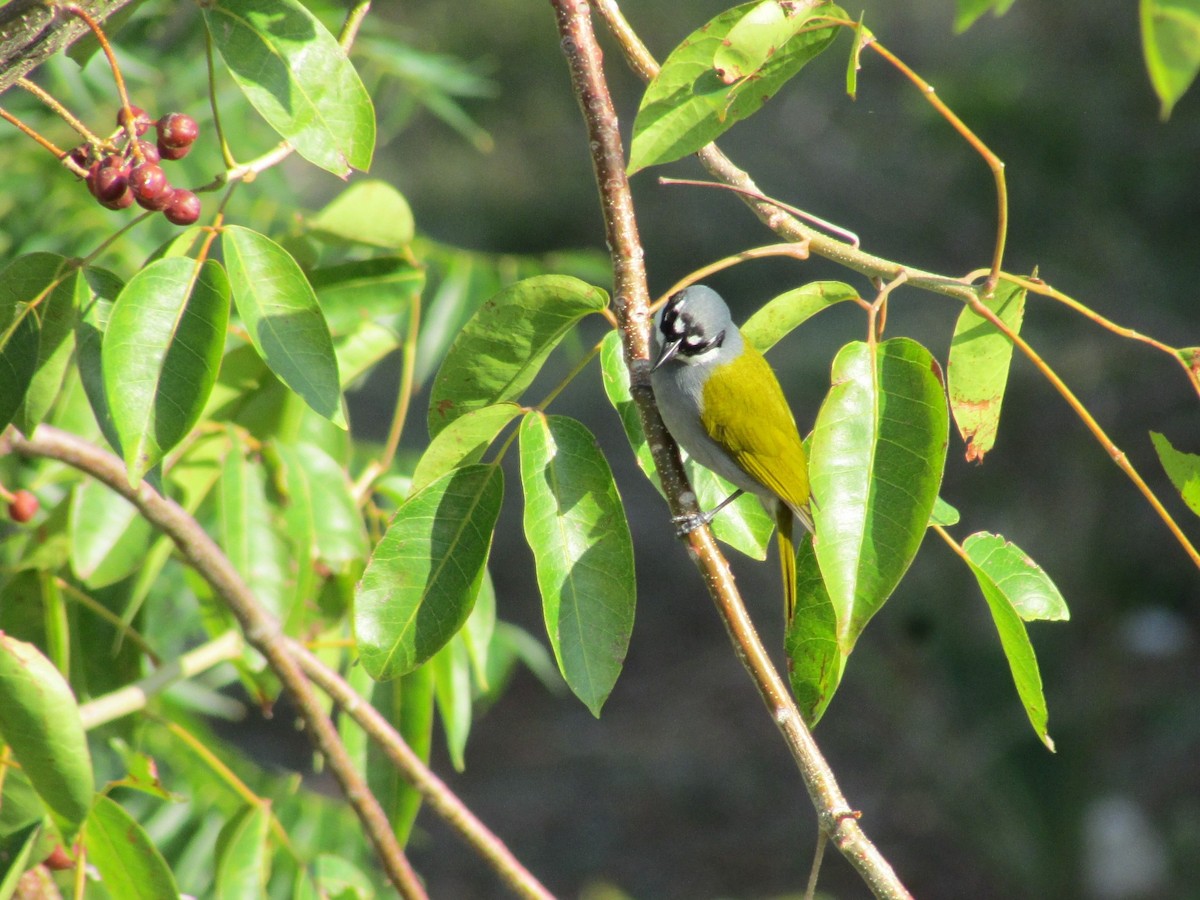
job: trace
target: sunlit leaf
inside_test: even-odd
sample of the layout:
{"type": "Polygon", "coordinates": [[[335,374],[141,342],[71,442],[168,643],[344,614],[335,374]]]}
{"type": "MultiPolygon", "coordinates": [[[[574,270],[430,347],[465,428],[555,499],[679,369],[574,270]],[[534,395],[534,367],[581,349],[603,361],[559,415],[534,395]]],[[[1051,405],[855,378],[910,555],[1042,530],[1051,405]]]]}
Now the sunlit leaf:
{"type": "Polygon", "coordinates": [[[737,122],[755,112],[807,63],[818,55],[831,43],[838,29],[834,25],[805,30],[807,21],[820,16],[846,17],[844,12],[834,4],[825,4],[799,14],[788,22],[797,29],[753,74],[727,85],[716,70],[716,57],[726,49],[729,35],[738,24],[764,4],[747,2],[724,12],[691,34],[671,53],[645,91],[635,119],[628,170],[631,174],[648,166],[673,161],[701,149],[737,122]]]}
{"type": "Polygon", "coordinates": [[[153,531],[149,523],[129,501],[98,481],[88,479],[77,485],[72,494],[70,510],[71,565],[75,574],[84,584],[93,589],[112,584],[131,575],[147,562],[146,553],[153,531]]]}
{"type": "Polygon", "coordinates": [[[114,801],[100,794],[97,798],[87,821],[84,837],[88,863],[96,868],[109,896],[126,900],[178,900],[179,890],[169,867],[142,826],[114,801]]]}
{"type": "Polygon", "coordinates": [[[373,678],[382,680],[406,674],[433,656],[463,626],[478,592],[502,498],[503,480],[501,469],[490,465],[471,465],[452,470],[407,500],[397,511],[370,558],[356,594],[354,623],[360,659],[373,678]]]}
{"type": "Polygon", "coordinates": [[[88,815],[94,788],[91,760],[77,704],[69,686],[61,674],[35,646],[0,632],[0,735],[54,819],[65,840],[70,841],[88,815]]]}
{"type": "Polygon", "coordinates": [[[240,226],[227,226],[222,232],[222,244],[228,268],[231,288],[238,312],[256,350],[274,374],[318,413],[344,429],[347,425],[342,406],[340,380],[331,336],[314,291],[299,266],[286,250],[262,234],[240,226]]]}
{"type": "Polygon", "coordinates": [[[1193,513],[1200,515],[1200,456],[1176,450],[1165,436],[1156,432],[1150,432],[1150,436],[1161,463],[1168,476],[1186,504],[1193,513]]]}
{"type": "Polygon", "coordinates": [[[14,424],[28,436],[46,415],[58,394],[75,346],[75,325],[77,314],[77,285],[83,280],[78,270],[61,272],[47,287],[50,292],[41,298],[35,313],[39,322],[38,360],[23,401],[14,418],[14,424]]]}
{"type": "Polygon", "coordinates": [[[122,455],[119,437],[116,431],[104,386],[102,359],[102,343],[114,303],[124,286],[124,282],[107,270],[87,267],[77,284],[76,361],[85,393],[101,432],[117,454],[122,455]]]}
{"type": "Polygon", "coordinates": [[[785,640],[790,685],[801,713],[810,727],[815,726],[822,716],[839,684],[845,666],[846,654],[839,645],[837,615],[818,567],[810,536],[806,536],[797,544],[797,605],[792,621],[788,624],[785,640]]]}
{"type": "Polygon", "coordinates": [[[65,259],[55,254],[33,253],[14,259],[0,273],[0,429],[11,422],[22,404],[39,365],[39,357],[41,316],[29,305],[48,291],[60,276],[65,259]]]}
{"type": "Polygon", "coordinates": [[[990,580],[1025,621],[1043,620],[1062,621],[1069,619],[1069,612],[1063,597],[1044,570],[1016,546],[999,535],[980,532],[970,536],[962,546],[971,560],[990,580]]]}
{"type": "Polygon", "coordinates": [[[321,240],[363,244],[394,250],[407,246],[413,240],[415,227],[411,209],[402,194],[387,182],[375,179],[356,180],[319,212],[307,220],[308,228],[321,240]]]}
{"type": "Polygon", "coordinates": [[[842,282],[812,282],[784,293],[770,300],[749,317],[741,328],[743,337],[761,352],[765,353],[781,339],[814,315],[840,302],[856,300],[859,296],[857,291],[842,282]]]}
{"type": "Polygon", "coordinates": [[[112,308],[102,347],[102,364],[106,396],[132,482],[136,482],[189,433],[199,418],[218,374],[229,309],[229,285],[222,267],[212,260],[201,264],[183,257],[158,260],[138,272],[124,287],[112,308]]]}
{"type": "Polygon", "coordinates": [[[848,654],[866,623],[889,596],[912,561],[925,534],[939,490],[947,451],[949,418],[938,364],[925,348],[908,338],[896,338],[873,345],[854,343],[843,348],[834,362],[831,388],[818,415],[811,442],[810,472],[815,499],[816,554],[838,617],[839,643],[848,654]]]}
{"type": "Polygon", "coordinates": [[[1143,50],[1151,82],[1161,102],[1160,116],[1165,120],[1169,117],[1176,103],[1190,87],[1200,69],[1200,0],[1140,0],[1139,6],[1143,50]]]}
{"type": "MultiPolygon", "coordinates": [[[[948,358],[947,385],[951,412],[966,446],[966,461],[981,461],[995,443],[1003,398],[1007,383],[1013,348],[1012,341],[990,321],[968,307],[963,308],[957,320],[948,358]]],[[[991,298],[982,298],[981,302],[1014,332],[1019,334],[1022,323],[1026,290],[1013,283],[1001,282],[991,298]]]]}
{"type": "Polygon", "coordinates": [[[434,437],[418,461],[413,472],[411,492],[415,493],[456,466],[479,462],[488,448],[503,428],[521,413],[521,408],[514,403],[507,402],[478,408],[456,419],[434,437]]]}
{"type": "Polygon", "coordinates": [[[632,629],[636,596],[631,538],[623,506],[607,462],[589,431],[574,419],[531,412],[523,419],[520,431],[521,478],[525,496],[525,533],[534,556],[548,634],[561,671],[568,684],[597,717],[622,668],[632,629]]]}
{"type": "Polygon", "coordinates": [[[609,301],[606,292],[570,276],[547,275],[527,279],[508,287],[483,304],[458,335],[437,374],[430,394],[429,429],[432,437],[457,418],[474,409],[518,398],[534,379],[549,354],[582,317],[603,310],[609,301]]]}
{"type": "Polygon", "coordinates": [[[252,804],[245,807],[228,820],[218,842],[218,856],[216,862],[215,896],[221,900],[236,900],[264,896],[270,869],[271,854],[267,844],[270,825],[270,808],[263,804],[252,804]]]}
{"type": "Polygon", "coordinates": [[[296,0],[217,0],[203,8],[206,25],[230,73],[263,118],[306,159],[338,176],[346,176],[352,168],[366,171],[370,166],[375,140],[375,117],[370,97],[338,41],[313,14],[296,0]]]}
{"type": "Polygon", "coordinates": [[[954,26],[956,31],[961,32],[966,30],[983,15],[990,10],[997,16],[1003,15],[1012,5],[1015,0],[956,0],[956,12],[954,26]]]}
{"type": "Polygon", "coordinates": [[[451,762],[455,769],[460,772],[465,769],[465,751],[472,718],[472,684],[469,656],[464,638],[464,631],[460,631],[434,656],[430,663],[434,674],[437,706],[451,762]]]}

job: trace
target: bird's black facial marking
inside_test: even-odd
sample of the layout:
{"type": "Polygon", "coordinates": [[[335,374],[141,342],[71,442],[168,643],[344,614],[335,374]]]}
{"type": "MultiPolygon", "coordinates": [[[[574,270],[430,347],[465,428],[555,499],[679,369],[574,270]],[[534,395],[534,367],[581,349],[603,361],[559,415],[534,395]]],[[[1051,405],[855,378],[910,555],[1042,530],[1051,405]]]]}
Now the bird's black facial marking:
{"type": "Polygon", "coordinates": [[[707,333],[702,323],[695,320],[682,302],[683,293],[673,295],[665,308],[660,325],[660,329],[666,342],[679,342],[679,355],[691,357],[700,355],[712,349],[721,347],[725,338],[725,329],[712,336],[707,333]]]}

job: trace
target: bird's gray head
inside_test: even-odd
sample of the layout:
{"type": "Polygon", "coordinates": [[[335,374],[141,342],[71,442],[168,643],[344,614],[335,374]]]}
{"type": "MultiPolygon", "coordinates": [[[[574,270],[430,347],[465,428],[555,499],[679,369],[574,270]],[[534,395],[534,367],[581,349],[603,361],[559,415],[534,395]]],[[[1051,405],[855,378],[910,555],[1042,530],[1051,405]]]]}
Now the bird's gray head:
{"type": "Polygon", "coordinates": [[[739,348],[731,345],[740,342],[740,336],[725,302],[714,290],[702,285],[693,285],[673,295],[655,316],[654,339],[658,353],[653,369],[657,369],[673,359],[687,365],[704,363],[714,360],[723,349],[736,352],[739,348]]]}

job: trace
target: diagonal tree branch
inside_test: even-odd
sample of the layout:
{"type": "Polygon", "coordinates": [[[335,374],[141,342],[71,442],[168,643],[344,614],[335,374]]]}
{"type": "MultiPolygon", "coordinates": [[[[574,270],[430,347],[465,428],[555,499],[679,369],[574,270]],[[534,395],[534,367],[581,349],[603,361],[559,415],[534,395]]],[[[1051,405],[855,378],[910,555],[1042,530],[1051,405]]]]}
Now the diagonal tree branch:
{"type": "MultiPolygon", "coordinates": [[[[683,472],[677,448],[663,426],[648,383],[648,291],[645,278],[643,250],[640,243],[617,120],[603,71],[602,55],[593,32],[587,0],[552,0],[573,86],[586,123],[614,273],[614,305],[632,381],[631,390],[673,515],[697,513],[696,500],[683,472]]],[[[910,896],[886,860],[864,834],[778,672],[774,668],[737,591],[729,566],[707,526],[691,533],[687,539],[692,556],[707,585],[741,661],[749,673],[796,760],[817,812],[822,829],[879,897],[900,898],[910,896]]]]}
{"type": "MultiPolygon", "coordinates": [[[[60,50],[65,49],[90,31],[78,18],[57,13],[53,3],[44,0],[14,0],[0,7],[0,93],[4,92],[23,76],[60,50]]],[[[103,21],[132,0],[79,0],[76,4],[98,21],[103,21]]]]}

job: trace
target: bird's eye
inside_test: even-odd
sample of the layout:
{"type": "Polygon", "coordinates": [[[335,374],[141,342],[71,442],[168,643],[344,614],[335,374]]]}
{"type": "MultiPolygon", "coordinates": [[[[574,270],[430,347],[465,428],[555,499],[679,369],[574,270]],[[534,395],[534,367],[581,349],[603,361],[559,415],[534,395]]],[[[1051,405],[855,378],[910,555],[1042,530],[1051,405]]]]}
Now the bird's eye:
{"type": "Polygon", "coordinates": [[[684,342],[689,355],[700,355],[712,349],[722,347],[726,332],[723,330],[710,339],[705,340],[703,334],[698,333],[694,333],[688,336],[684,342]]]}

